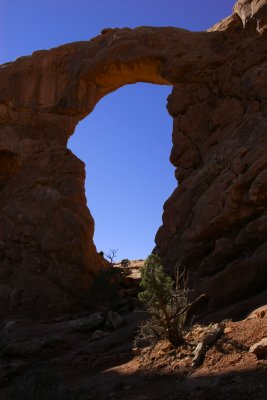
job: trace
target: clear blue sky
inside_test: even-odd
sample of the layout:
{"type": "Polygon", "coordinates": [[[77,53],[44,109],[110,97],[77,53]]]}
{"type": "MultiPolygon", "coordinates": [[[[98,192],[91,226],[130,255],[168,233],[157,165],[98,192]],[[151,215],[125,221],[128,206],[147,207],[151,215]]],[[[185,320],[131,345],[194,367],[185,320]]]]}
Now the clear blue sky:
{"type": "MultiPolygon", "coordinates": [[[[93,112],[79,124],[69,143],[69,148],[86,163],[86,192],[88,204],[95,220],[95,242],[98,250],[118,249],[118,258],[145,258],[154,247],[154,236],[161,223],[163,202],[169,197],[175,187],[174,170],[169,161],[171,142],[172,121],[166,110],[166,99],[171,90],[170,87],[140,83],[135,85],[128,85],[102,99],[93,112]]],[[[174,26],[196,31],[207,29],[221,19],[231,14],[234,0],[0,0],[0,64],[31,53],[39,49],[48,49],[65,43],[89,39],[99,34],[103,28],[112,27],[163,26],[174,26]]]]}

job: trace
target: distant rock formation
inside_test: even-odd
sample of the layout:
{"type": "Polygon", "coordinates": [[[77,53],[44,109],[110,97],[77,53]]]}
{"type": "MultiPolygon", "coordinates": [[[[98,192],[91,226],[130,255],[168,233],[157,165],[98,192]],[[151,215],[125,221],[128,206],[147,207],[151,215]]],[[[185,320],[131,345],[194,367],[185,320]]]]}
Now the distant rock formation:
{"type": "Polygon", "coordinates": [[[167,268],[171,269],[175,263],[180,263],[190,270],[190,285],[209,296],[205,312],[209,314],[264,292],[267,286],[267,133],[267,67],[266,50],[267,0],[257,1],[239,0],[235,6],[233,15],[220,22],[207,32],[190,32],[182,29],[141,27],[134,29],[104,29],[101,35],[87,42],[71,43],[51,50],[34,52],[32,56],[24,57],[0,66],[0,287],[1,313],[22,313],[39,318],[73,309],[83,303],[92,279],[106,263],[96,251],[93,241],[94,222],[87,207],[84,189],[84,164],[67,149],[67,142],[78,122],[91,112],[102,97],[126,84],[138,82],[173,85],[173,91],[168,100],[168,110],[174,121],[171,161],[176,167],[176,175],[179,185],[164,205],[163,224],[156,236],[156,248],[167,268]]]}

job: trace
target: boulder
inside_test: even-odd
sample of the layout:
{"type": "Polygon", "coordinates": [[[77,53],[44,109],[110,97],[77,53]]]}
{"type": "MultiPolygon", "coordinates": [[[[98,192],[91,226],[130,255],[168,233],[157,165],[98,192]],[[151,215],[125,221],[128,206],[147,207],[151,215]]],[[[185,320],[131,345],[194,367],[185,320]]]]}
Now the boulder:
{"type": "Polygon", "coordinates": [[[81,318],[76,319],[69,322],[70,327],[75,331],[81,332],[85,332],[90,331],[97,328],[102,325],[105,321],[104,316],[100,313],[96,313],[87,317],[81,318]]]}
{"type": "Polygon", "coordinates": [[[113,311],[109,311],[108,314],[108,322],[110,322],[110,323],[115,330],[119,328],[124,322],[124,320],[122,316],[118,313],[113,311]]]}
{"type": "Polygon", "coordinates": [[[108,333],[100,330],[96,330],[93,334],[91,338],[92,341],[101,339],[106,336],[108,335],[108,333]]]}

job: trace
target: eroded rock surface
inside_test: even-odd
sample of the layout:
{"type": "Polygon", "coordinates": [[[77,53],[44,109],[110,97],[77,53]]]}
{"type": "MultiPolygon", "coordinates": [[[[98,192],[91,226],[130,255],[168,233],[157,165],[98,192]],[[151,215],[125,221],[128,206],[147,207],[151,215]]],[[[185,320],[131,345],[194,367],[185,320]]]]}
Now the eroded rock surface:
{"type": "MultiPolygon", "coordinates": [[[[208,295],[208,303],[205,312],[210,313],[251,297],[262,292],[262,296],[255,298],[256,303],[266,301],[267,257],[267,225],[266,204],[267,196],[266,185],[267,181],[266,136],[266,59],[264,52],[267,37],[262,30],[260,35],[257,30],[252,31],[251,25],[245,23],[256,14],[255,8],[257,3],[257,16],[265,19],[267,2],[248,2],[240,2],[236,4],[235,9],[241,16],[246,15],[242,31],[237,35],[236,21],[232,29],[232,22],[236,17],[229,19],[229,34],[224,21],[217,25],[218,30],[222,28],[227,37],[232,37],[232,52],[229,58],[226,53],[224,62],[211,73],[206,70],[199,82],[182,82],[175,85],[172,93],[168,100],[168,109],[174,120],[173,139],[174,144],[171,155],[171,161],[176,167],[176,175],[179,185],[165,205],[163,217],[163,225],[157,233],[156,241],[161,255],[169,266],[179,263],[185,266],[191,272],[192,286],[208,295]],[[255,10],[250,15],[248,10],[255,10]],[[249,4],[250,8],[243,8],[249,4]]],[[[243,306],[244,312],[250,305],[246,302],[243,306]]],[[[226,315],[231,316],[232,310],[228,309],[226,315]]],[[[238,314],[242,308],[238,307],[238,314]]]]}
{"type": "Polygon", "coordinates": [[[1,314],[22,313],[39,317],[45,314],[57,314],[82,304],[91,281],[101,268],[105,268],[105,261],[97,254],[93,241],[94,222],[86,206],[84,190],[84,164],[67,149],[67,142],[77,123],[93,110],[94,106],[102,97],[126,84],[138,82],[173,85],[173,91],[168,100],[168,109],[174,121],[171,161],[176,167],[176,175],[179,185],[164,206],[163,223],[156,236],[157,249],[167,268],[171,269],[175,263],[182,263],[190,272],[190,284],[209,297],[205,313],[212,313],[266,290],[267,267],[267,226],[266,203],[267,198],[266,115],[267,84],[266,63],[266,37],[265,28],[267,0],[257,1],[240,0],[236,3],[233,15],[217,24],[207,32],[191,32],[176,28],[104,29],[101,35],[87,42],[72,43],[46,51],[38,51],[29,56],[0,66],[0,285],[1,314]]]}

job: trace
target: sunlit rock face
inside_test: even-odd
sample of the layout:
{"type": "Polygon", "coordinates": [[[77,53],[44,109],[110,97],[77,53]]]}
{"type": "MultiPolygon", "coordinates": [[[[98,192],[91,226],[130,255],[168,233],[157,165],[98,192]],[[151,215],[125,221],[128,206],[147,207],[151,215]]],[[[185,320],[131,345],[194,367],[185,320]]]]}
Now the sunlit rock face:
{"type": "Polygon", "coordinates": [[[1,314],[21,313],[38,318],[76,309],[82,306],[93,278],[106,263],[97,253],[93,241],[94,223],[86,204],[84,189],[84,164],[67,149],[67,142],[78,122],[91,112],[102,97],[126,84],[138,82],[173,85],[173,91],[168,100],[168,110],[174,121],[171,161],[176,166],[176,175],[179,185],[164,205],[163,224],[156,236],[156,248],[168,270],[179,262],[189,270],[191,286],[207,294],[206,314],[257,295],[266,288],[267,229],[266,202],[267,158],[265,154],[266,128],[266,93],[267,81],[265,51],[267,42],[264,26],[267,1],[255,1],[238,1],[233,15],[219,23],[208,32],[195,33],[176,28],[104,29],[101,35],[87,42],[72,43],[47,51],[38,51],[29,56],[0,66],[0,283],[1,314]]]}

